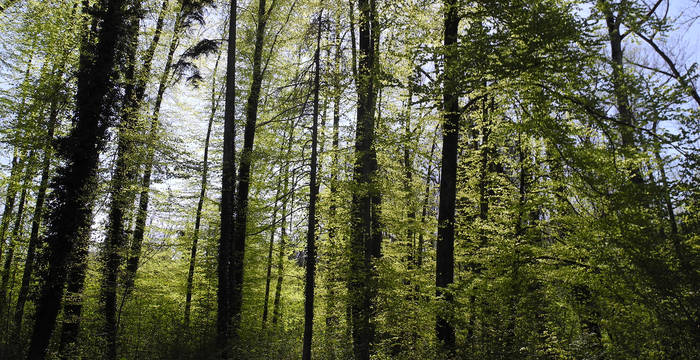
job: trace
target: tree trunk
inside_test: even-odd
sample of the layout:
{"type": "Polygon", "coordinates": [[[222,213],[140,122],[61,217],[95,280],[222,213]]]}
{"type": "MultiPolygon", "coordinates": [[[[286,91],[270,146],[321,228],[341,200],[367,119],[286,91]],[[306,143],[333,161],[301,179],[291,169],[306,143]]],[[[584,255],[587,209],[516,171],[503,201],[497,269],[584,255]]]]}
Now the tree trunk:
{"type": "Polygon", "coordinates": [[[253,57],[252,80],[246,107],[246,122],[244,130],[244,139],[238,176],[238,187],[236,193],[234,226],[233,231],[232,258],[230,275],[232,284],[230,305],[232,321],[232,335],[237,338],[237,332],[240,325],[240,320],[242,301],[242,291],[247,218],[250,181],[250,175],[253,157],[253,150],[258,112],[258,104],[261,90],[263,74],[262,67],[262,55],[266,26],[269,15],[273,9],[266,10],[266,0],[259,0],[254,52],[253,57]]]}
{"type": "Polygon", "coordinates": [[[4,260],[2,272],[2,278],[0,284],[0,319],[5,320],[5,306],[9,307],[11,302],[8,296],[10,275],[12,263],[14,259],[14,250],[21,234],[22,224],[24,216],[24,210],[27,193],[28,188],[32,179],[32,175],[34,154],[33,151],[23,160],[24,174],[22,182],[22,186],[13,228],[4,260]]]}
{"type": "MultiPolygon", "coordinates": [[[[286,244],[287,232],[286,228],[287,210],[287,204],[290,203],[290,206],[293,210],[294,198],[294,193],[296,186],[294,169],[291,174],[292,182],[291,202],[288,201],[289,191],[289,181],[290,177],[289,168],[289,163],[285,163],[283,193],[285,196],[282,206],[279,247],[278,251],[277,278],[275,291],[275,295],[273,303],[273,312],[272,323],[276,325],[281,316],[281,296],[284,273],[284,256],[286,244]]],[[[290,119],[288,129],[287,154],[291,153],[294,136],[294,124],[292,119],[290,119]]],[[[292,223],[290,219],[290,228],[292,223]]]]}
{"type": "Polygon", "coordinates": [[[49,117],[47,127],[47,133],[44,148],[44,155],[42,163],[42,173],[34,210],[31,230],[21,284],[15,309],[15,335],[20,337],[24,311],[24,306],[28,297],[30,283],[34,269],[34,260],[39,242],[39,234],[40,226],[43,214],[44,203],[48,187],[51,161],[53,154],[53,148],[52,144],[56,125],[58,118],[58,103],[57,94],[54,93],[51,101],[49,117]]]}
{"type": "Polygon", "coordinates": [[[268,315],[268,309],[270,289],[272,274],[272,261],[274,246],[274,237],[276,229],[276,218],[278,207],[278,202],[281,190],[281,178],[282,174],[280,172],[280,177],[278,180],[277,188],[275,194],[275,200],[271,219],[270,236],[266,268],[266,280],[262,319],[262,328],[265,329],[266,327],[268,315]]]}
{"type": "Polygon", "coordinates": [[[2,221],[0,225],[0,259],[2,255],[5,242],[5,235],[9,226],[14,209],[14,205],[16,197],[19,172],[21,171],[21,166],[19,163],[19,157],[16,150],[11,163],[12,164],[7,188],[2,221]]]}
{"type": "Polygon", "coordinates": [[[377,168],[376,150],[374,145],[375,137],[375,114],[377,89],[377,59],[375,52],[378,46],[379,37],[374,0],[359,0],[358,7],[360,12],[357,81],[358,98],[354,172],[353,177],[357,189],[354,191],[351,205],[350,276],[348,283],[349,296],[351,300],[353,351],[356,360],[368,360],[373,351],[375,330],[374,319],[376,313],[375,298],[377,289],[376,278],[373,261],[380,256],[381,244],[381,234],[379,227],[378,214],[380,199],[374,180],[377,168]]]}
{"type": "MultiPolygon", "coordinates": [[[[122,256],[127,239],[126,226],[131,208],[135,198],[134,185],[137,174],[133,138],[138,128],[137,119],[138,101],[131,101],[123,111],[122,118],[118,128],[117,152],[114,172],[111,181],[110,196],[111,200],[108,218],[108,226],[103,249],[103,270],[101,288],[101,300],[104,312],[104,331],[106,343],[106,347],[104,355],[106,360],[116,360],[117,354],[117,302],[118,276],[123,261],[122,256]]],[[[136,55],[138,44],[140,17],[132,15],[128,32],[126,84],[125,99],[133,99],[136,82],[135,75],[136,55]]],[[[141,9],[140,2],[136,1],[130,10],[135,14],[139,14],[141,9]]]]}
{"type": "Polygon", "coordinates": [[[76,359],[79,353],[78,343],[83,305],[83,293],[88,263],[88,246],[90,233],[86,231],[79,236],[79,245],[74,255],[72,264],[68,270],[68,276],[63,309],[63,320],[60,337],[59,348],[59,359],[76,359]]]}
{"type": "Polygon", "coordinates": [[[319,187],[317,183],[318,133],[320,77],[320,43],[322,31],[322,9],[319,12],[317,25],[318,29],[316,45],[317,45],[314,57],[315,68],[314,77],[314,89],[312,135],[311,140],[312,142],[310,172],[310,188],[308,218],[306,255],[305,293],[305,306],[304,327],[302,360],[311,360],[311,350],[313,330],[314,300],[316,260],[317,251],[316,246],[316,203],[319,187]]]}
{"type": "MultiPolygon", "coordinates": [[[[125,106],[128,112],[124,115],[136,117],[143,104],[147,82],[150,76],[155,50],[160,40],[165,17],[169,0],[164,0],[157,19],[154,34],[148,49],[144,55],[143,60],[144,64],[136,81],[136,85],[132,96],[127,98],[127,103],[125,106]]],[[[117,314],[117,329],[119,325],[121,313],[126,300],[134,284],[135,276],[138,266],[143,232],[137,235],[142,236],[139,242],[136,241],[137,231],[134,232],[126,263],[125,270],[122,275],[123,290],[122,296],[117,314]]],[[[132,206],[130,202],[129,206],[132,206]]]]}
{"type": "MultiPolygon", "coordinates": [[[[607,2],[603,2],[603,12],[605,16],[611,50],[612,72],[612,78],[613,90],[620,123],[618,126],[621,136],[621,142],[623,155],[627,157],[631,156],[635,146],[634,125],[633,116],[630,107],[629,96],[625,85],[623,61],[623,53],[622,44],[623,36],[620,31],[621,20],[621,14],[614,15],[610,6],[607,2]]],[[[637,166],[632,166],[632,183],[638,185],[643,183],[643,179],[640,170],[637,166]]]]}
{"type": "Polygon", "coordinates": [[[187,280],[186,299],[184,315],[184,324],[185,328],[189,328],[190,320],[191,304],[193,284],[193,280],[197,250],[201,221],[202,210],[205,198],[208,181],[208,170],[209,166],[208,162],[209,146],[213,123],[218,106],[218,100],[216,97],[216,78],[221,52],[219,52],[215,65],[212,76],[211,110],[205,139],[204,148],[202,175],[201,181],[199,198],[196,211],[188,274],[187,280]]]}
{"type": "Polygon", "coordinates": [[[37,303],[36,320],[27,357],[32,360],[45,358],[49,342],[55,326],[56,317],[61,306],[64,287],[68,270],[75,261],[75,255],[81,251],[80,234],[89,232],[97,169],[100,153],[103,147],[110,116],[104,113],[106,109],[111,109],[114,98],[106,96],[114,86],[114,67],[116,51],[120,46],[124,25],[124,0],[108,0],[101,15],[102,21],[95,45],[85,42],[81,44],[78,78],[75,125],[61,150],[61,154],[65,161],[53,182],[53,190],[50,201],[50,212],[47,218],[47,261],[48,267],[43,287],[37,303]],[[93,45],[95,49],[94,57],[91,50],[93,45]]]}
{"type": "Polygon", "coordinates": [[[232,262],[235,185],[236,181],[235,176],[235,102],[236,40],[237,18],[237,0],[231,1],[227,56],[226,89],[224,124],[222,185],[221,212],[221,231],[218,252],[218,281],[217,298],[218,302],[217,321],[217,345],[224,360],[228,357],[228,346],[231,339],[232,318],[231,307],[231,266],[232,262]]]}
{"type": "Polygon", "coordinates": [[[332,105],[333,111],[332,138],[332,162],[330,172],[330,198],[329,213],[327,262],[328,270],[328,278],[326,282],[328,297],[326,303],[326,331],[331,340],[329,357],[334,360],[337,343],[335,342],[337,335],[338,317],[335,313],[336,301],[336,295],[335,290],[336,284],[339,280],[339,275],[336,268],[339,254],[337,234],[338,234],[337,206],[338,200],[338,183],[339,161],[338,162],[339,142],[340,104],[342,92],[341,82],[340,61],[342,50],[340,36],[340,19],[336,18],[335,40],[334,47],[335,47],[333,80],[334,82],[332,105]]]}
{"type": "Polygon", "coordinates": [[[433,157],[435,152],[437,136],[437,128],[434,133],[430,154],[428,158],[428,164],[425,181],[425,189],[422,206],[420,223],[421,225],[421,230],[418,237],[416,266],[421,269],[423,262],[424,236],[425,232],[424,228],[427,215],[428,203],[430,195],[430,187],[432,172],[432,165],[433,157]]]}
{"type": "MultiPolygon", "coordinates": [[[[134,282],[140,259],[141,250],[145,234],[145,228],[148,212],[151,179],[152,175],[152,170],[155,159],[155,144],[157,139],[160,124],[159,119],[159,114],[165,90],[167,89],[174,53],[178,45],[180,32],[182,31],[181,24],[181,17],[182,13],[179,13],[175,21],[173,36],[171,40],[164,68],[159,80],[159,85],[156,96],[153,112],[151,116],[150,127],[146,144],[146,156],[144,160],[144,173],[141,179],[139,199],[135,222],[133,237],[129,251],[129,257],[126,265],[124,287],[124,293],[122,301],[122,306],[133,288],[134,282]]],[[[121,307],[117,318],[117,328],[119,322],[121,307]]]]}
{"type": "MultiPolygon", "coordinates": [[[[445,0],[445,6],[444,34],[445,68],[443,95],[444,117],[442,130],[443,134],[442,163],[440,187],[438,229],[438,234],[436,254],[436,296],[445,300],[448,310],[453,300],[452,292],[446,289],[454,281],[454,249],[457,161],[460,117],[457,90],[457,55],[455,47],[457,42],[459,20],[457,0],[445,0]]],[[[449,313],[437,313],[436,326],[436,337],[445,352],[451,353],[455,346],[455,330],[449,318],[449,313]]]]}

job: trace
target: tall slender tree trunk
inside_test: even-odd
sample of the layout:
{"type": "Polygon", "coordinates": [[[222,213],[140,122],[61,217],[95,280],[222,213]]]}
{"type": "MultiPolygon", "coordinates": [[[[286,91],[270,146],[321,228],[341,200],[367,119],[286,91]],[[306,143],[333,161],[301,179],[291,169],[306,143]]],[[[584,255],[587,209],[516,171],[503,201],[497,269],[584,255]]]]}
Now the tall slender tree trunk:
{"type": "Polygon", "coordinates": [[[262,328],[265,329],[267,324],[269,299],[272,276],[272,262],[274,246],[274,237],[276,230],[276,219],[278,207],[278,203],[282,189],[282,177],[283,175],[280,168],[279,180],[278,178],[277,188],[275,192],[275,200],[271,219],[270,236],[266,268],[266,281],[263,305],[262,324],[262,328]]]}
{"type": "MultiPolygon", "coordinates": [[[[150,187],[153,167],[155,160],[156,141],[158,137],[160,122],[160,110],[164,94],[168,86],[174,54],[179,42],[179,37],[182,30],[181,21],[182,14],[181,11],[175,21],[174,29],[164,67],[159,80],[159,84],[155,100],[153,112],[150,118],[150,127],[147,138],[146,145],[146,155],[144,161],[144,171],[140,183],[140,187],[139,200],[136,215],[133,236],[129,251],[125,274],[124,293],[122,303],[123,304],[133,288],[133,286],[140,259],[141,250],[145,234],[146,221],[148,216],[148,209],[150,198],[150,187]]],[[[117,317],[117,327],[119,322],[119,314],[117,317]]]]}
{"type": "Polygon", "coordinates": [[[334,77],[332,105],[333,118],[332,129],[332,162],[330,172],[330,200],[329,211],[327,263],[328,269],[328,278],[326,282],[327,290],[326,313],[326,329],[328,336],[331,340],[329,357],[334,360],[336,356],[335,352],[338,322],[338,317],[335,312],[336,304],[337,300],[336,295],[336,285],[339,279],[338,269],[336,269],[339,255],[338,242],[338,222],[337,215],[338,191],[338,183],[339,161],[338,162],[339,142],[340,104],[342,92],[340,66],[340,60],[342,53],[342,48],[340,42],[340,19],[336,16],[336,24],[334,44],[335,51],[333,68],[334,66],[333,75],[334,77]]]}
{"type": "MultiPolygon", "coordinates": [[[[140,70],[132,96],[126,98],[127,100],[125,117],[137,117],[143,105],[147,81],[150,77],[154,55],[161,36],[169,0],[163,0],[163,2],[157,18],[153,37],[148,48],[143,57],[143,68],[140,70]]],[[[118,328],[122,309],[128,296],[133,288],[136,273],[140,256],[143,231],[139,235],[142,239],[137,243],[137,232],[134,231],[126,262],[125,270],[122,275],[123,291],[117,315],[117,328],[118,328]]],[[[140,199],[139,205],[141,205],[141,196],[140,199]]]]}
{"type": "Polygon", "coordinates": [[[0,285],[0,317],[3,321],[10,320],[5,318],[6,313],[5,308],[9,308],[11,302],[8,296],[11,269],[14,258],[14,251],[21,234],[22,224],[24,216],[24,211],[27,193],[32,177],[34,153],[33,151],[23,160],[24,174],[22,182],[22,187],[12,232],[9,241],[7,250],[5,255],[0,285]]]}
{"type": "MultiPolygon", "coordinates": [[[[0,226],[0,259],[2,258],[6,232],[9,226],[14,208],[15,199],[19,187],[21,167],[17,162],[25,158],[26,150],[19,151],[19,147],[15,146],[9,180],[6,195],[2,220],[0,226]]],[[[22,90],[22,98],[17,117],[17,125],[24,121],[26,109],[26,103],[29,96],[26,90],[22,90]]],[[[27,85],[30,79],[33,57],[33,52],[26,65],[24,76],[23,85],[27,85]]]]}
{"type": "MultiPolygon", "coordinates": [[[[453,295],[446,289],[454,280],[454,255],[457,161],[460,117],[457,90],[457,55],[455,47],[457,40],[459,20],[457,0],[445,0],[444,41],[445,60],[443,96],[443,137],[442,160],[439,203],[438,232],[436,255],[436,296],[445,300],[448,309],[453,300],[453,295]]],[[[448,357],[455,347],[455,330],[448,313],[437,313],[436,326],[436,333],[437,339],[448,357]]]]}
{"type": "Polygon", "coordinates": [[[225,109],[224,120],[223,157],[221,211],[221,231],[218,252],[218,281],[217,298],[218,302],[217,319],[217,344],[223,359],[227,359],[232,326],[231,299],[232,281],[231,274],[234,222],[235,178],[235,139],[236,135],[235,122],[235,110],[236,40],[237,18],[237,0],[231,0],[230,17],[228,36],[225,109]]]}
{"type": "Polygon", "coordinates": [[[37,304],[37,314],[28,354],[28,360],[44,359],[55,327],[56,318],[62,302],[64,287],[68,270],[75,261],[75,254],[79,252],[80,235],[89,231],[99,155],[103,147],[110,116],[104,113],[106,109],[110,109],[114,98],[106,96],[114,85],[114,69],[116,50],[120,47],[125,20],[124,8],[125,0],[107,0],[103,12],[99,12],[102,22],[95,45],[84,42],[81,46],[80,62],[78,74],[76,117],[75,125],[60,152],[65,161],[53,182],[46,234],[48,271],[37,304]],[[95,52],[91,51],[94,46],[95,52]]]}
{"type": "Polygon", "coordinates": [[[377,60],[376,53],[379,37],[374,0],[359,0],[358,7],[360,12],[357,80],[358,97],[354,171],[353,178],[356,186],[351,203],[350,276],[348,283],[349,296],[351,300],[352,332],[354,357],[358,360],[368,360],[373,352],[375,332],[374,318],[376,314],[375,298],[377,289],[376,276],[373,261],[379,258],[381,250],[381,234],[378,217],[380,198],[374,179],[377,169],[375,141],[375,114],[377,90],[377,60]]]}
{"type": "Polygon", "coordinates": [[[424,248],[425,224],[427,216],[428,203],[430,196],[430,186],[433,168],[432,168],[434,153],[435,153],[437,136],[437,128],[434,132],[434,134],[430,152],[428,159],[428,165],[426,171],[425,184],[425,188],[422,205],[420,222],[421,226],[421,230],[419,233],[418,238],[416,262],[416,267],[421,268],[423,264],[424,252],[424,248]]]}
{"type": "MultiPolygon", "coordinates": [[[[285,197],[282,204],[281,221],[280,230],[281,230],[278,253],[277,266],[277,277],[275,291],[275,295],[273,303],[273,312],[272,323],[276,325],[281,317],[281,296],[284,274],[284,256],[286,249],[287,230],[286,226],[288,217],[287,208],[288,202],[293,210],[296,183],[294,179],[295,175],[294,169],[290,174],[288,161],[284,166],[284,176],[283,193],[285,197]],[[289,185],[291,175],[292,183],[291,201],[289,201],[289,185]]],[[[287,150],[287,154],[291,153],[294,137],[294,124],[292,119],[290,119],[288,129],[287,150]]],[[[290,229],[292,222],[290,216],[290,229]]]]}
{"type": "Polygon", "coordinates": [[[411,133],[411,112],[414,83],[414,79],[410,78],[408,84],[408,94],[404,119],[403,159],[404,175],[404,183],[405,199],[407,211],[407,221],[406,238],[407,252],[406,252],[408,267],[412,268],[415,262],[417,256],[415,240],[416,214],[414,203],[413,180],[413,165],[411,157],[411,151],[410,147],[412,134],[411,133]]]}
{"type": "Polygon", "coordinates": [[[2,219],[0,226],[0,258],[2,258],[3,250],[5,242],[5,236],[11,220],[15,202],[19,179],[18,179],[21,170],[20,157],[15,149],[11,167],[10,175],[6,192],[6,197],[4,205],[4,209],[2,219]]]}
{"type": "Polygon", "coordinates": [[[253,150],[258,112],[258,106],[263,78],[262,63],[262,55],[267,21],[273,9],[266,10],[266,0],[258,0],[258,11],[253,58],[252,78],[250,90],[246,106],[246,122],[244,130],[244,136],[238,178],[238,185],[236,193],[234,225],[233,231],[232,258],[230,274],[232,284],[230,305],[232,320],[232,335],[237,338],[237,332],[240,325],[240,320],[242,301],[242,291],[247,218],[251,168],[253,159],[253,150]]]}
{"type": "MultiPolygon", "coordinates": [[[[614,14],[610,4],[606,1],[601,1],[607,27],[611,53],[613,95],[614,95],[620,123],[618,127],[621,137],[621,144],[624,157],[631,157],[635,149],[635,140],[633,115],[630,108],[629,95],[625,85],[622,42],[623,36],[620,30],[622,15],[620,10],[617,15],[614,14]]],[[[633,184],[639,185],[644,182],[640,169],[633,164],[631,168],[632,175],[631,180],[633,184]]]]}
{"type": "Polygon", "coordinates": [[[39,242],[39,233],[48,186],[50,171],[51,160],[53,156],[53,148],[52,144],[54,137],[55,128],[58,120],[58,102],[57,94],[54,93],[51,101],[42,165],[41,177],[34,210],[31,230],[21,284],[15,309],[14,320],[15,318],[15,336],[21,335],[21,331],[24,312],[24,306],[28,297],[30,283],[34,269],[34,260],[39,242]]]}
{"type": "Polygon", "coordinates": [[[219,52],[213,71],[212,78],[212,86],[211,101],[210,105],[211,109],[204,146],[204,152],[202,166],[202,174],[200,186],[200,192],[196,210],[189,266],[187,281],[185,310],[184,311],[184,322],[185,328],[189,328],[190,320],[191,305],[193,286],[193,281],[201,221],[201,216],[207,188],[209,163],[208,164],[209,147],[213,123],[219,103],[216,94],[216,76],[221,55],[221,52],[219,52]]]}
{"type": "Polygon", "coordinates": [[[320,74],[320,43],[322,31],[322,11],[320,9],[317,22],[318,29],[316,43],[317,46],[314,57],[315,68],[314,77],[314,89],[312,133],[311,142],[310,185],[306,254],[305,293],[305,307],[304,327],[302,360],[311,360],[311,350],[313,330],[314,304],[316,258],[317,253],[316,244],[316,203],[319,187],[317,183],[318,153],[318,128],[319,108],[320,74]]]}

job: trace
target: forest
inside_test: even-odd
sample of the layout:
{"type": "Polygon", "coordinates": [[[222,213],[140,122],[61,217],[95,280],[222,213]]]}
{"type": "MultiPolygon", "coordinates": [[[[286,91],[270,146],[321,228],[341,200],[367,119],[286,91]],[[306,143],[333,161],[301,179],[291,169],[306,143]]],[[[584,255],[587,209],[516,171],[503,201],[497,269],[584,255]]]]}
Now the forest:
{"type": "Polygon", "coordinates": [[[700,1],[689,0],[0,0],[0,359],[55,360],[208,359],[439,360],[474,359],[700,359],[700,1]]]}

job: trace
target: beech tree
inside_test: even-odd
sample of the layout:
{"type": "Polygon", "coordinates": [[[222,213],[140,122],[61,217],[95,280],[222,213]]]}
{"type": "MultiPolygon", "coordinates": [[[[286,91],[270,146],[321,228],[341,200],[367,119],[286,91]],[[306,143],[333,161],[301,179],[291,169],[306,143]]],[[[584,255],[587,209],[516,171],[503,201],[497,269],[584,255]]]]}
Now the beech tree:
{"type": "Polygon", "coordinates": [[[698,269],[698,136],[697,57],[690,34],[698,28],[694,2],[594,0],[353,1],[275,0],[217,2],[205,0],[123,0],[47,2],[0,0],[0,153],[0,359],[42,359],[547,359],[551,358],[694,359],[700,351],[698,269]]]}

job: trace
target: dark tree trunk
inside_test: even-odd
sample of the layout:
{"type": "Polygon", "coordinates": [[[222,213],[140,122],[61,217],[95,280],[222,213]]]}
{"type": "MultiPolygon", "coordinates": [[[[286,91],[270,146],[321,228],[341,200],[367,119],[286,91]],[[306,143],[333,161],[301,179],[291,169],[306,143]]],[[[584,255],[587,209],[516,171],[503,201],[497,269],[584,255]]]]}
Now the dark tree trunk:
{"type": "Polygon", "coordinates": [[[231,1],[228,40],[226,80],[226,90],[224,123],[222,184],[221,213],[221,231],[218,252],[218,283],[217,298],[218,302],[217,321],[217,344],[225,360],[228,356],[228,346],[231,339],[232,320],[231,305],[231,273],[234,223],[235,174],[235,91],[236,51],[237,5],[237,0],[231,1]]]}
{"type": "MultiPolygon", "coordinates": [[[[101,288],[101,300],[104,312],[104,331],[106,343],[106,347],[104,355],[106,360],[115,360],[117,356],[117,302],[118,276],[123,261],[122,256],[127,239],[126,225],[135,196],[134,187],[137,174],[133,139],[138,127],[137,121],[138,101],[132,100],[123,110],[122,118],[118,128],[117,153],[114,172],[111,181],[110,196],[111,200],[108,218],[108,226],[102,255],[103,269],[101,288]]],[[[125,99],[131,99],[135,98],[136,73],[135,68],[140,20],[140,16],[132,15],[128,32],[126,84],[125,91],[125,99]]],[[[139,14],[141,10],[140,2],[136,2],[130,9],[134,14],[139,14]]]]}
{"type": "Polygon", "coordinates": [[[47,218],[47,261],[48,267],[41,292],[37,304],[37,314],[28,354],[28,359],[44,359],[55,325],[56,317],[61,306],[66,276],[82,246],[80,239],[81,234],[89,233],[96,177],[96,172],[100,153],[103,147],[109,116],[103,112],[112,107],[110,103],[115,100],[110,93],[114,88],[114,67],[116,51],[119,48],[125,21],[123,0],[107,0],[104,11],[99,13],[102,19],[93,54],[90,43],[84,41],[81,46],[80,63],[78,73],[76,116],[75,124],[60,150],[65,162],[59,169],[52,183],[53,190],[49,203],[49,214],[47,218]]]}
{"type": "Polygon", "coordinates": [[[316,248],[316,203],[319,187],[317,183],[318,133],[320,77],[320,43],[322,31],[322,10],[320,10],[317,24],[318,28],[316,45],[317,45],[314,57],[315,68],[314,77],[314,87],[312,135],[311,138],[312,144],[310,170],[310,187],[306,252],[305,297],[305,307],[302,360],[311,360],[311,350],[313,330],[314,300],[316,260],[317,249],[316,248]]]}
{"type": "MultiPolygon", "coordinates": [[[[456,46],[459,20],[457,0],[445,0],[445,6],[444,35],[445,67],[443,95],[444,116],[442,132],[443,132],[442,164],[439,203],[438,234],[436,254],[436,296],[446,301],[449,307],[453,300],[451,292],[445,290],[454,281],[454,250],[457,161],[460,117],[457,90],[457,59],[456,46]]],[[[437,339],[448,353],[454,350],[455,343],[455,330],[448,313],[437,313],[436,328],[437,339]]]]}
{"type": "Polygon", "coordinates": [[[376,53],[379,37],[374,0],[359,0],[358,7],[360,12],[358,65],[356,82],[358,91],[357,124],[355,146],[354,181],[357,188],[353,194],[351,209],[350,270],[348,288],[351,301],[352,330],[354,357],[358,360],[368,360],[373,352],[375,330],[374,319],[376,312],[375,298],[376,294],[376,272],[372,262],[380,256],[381,242],[378,214],[381,200],[374,179],[377,168],[375,141],[375,115],[377,86],[377,60],[376,53]]]}
{"type": "Polygon", "coordinates": [[[236,193],[234,226],[233,230],[232,257],[230,274],[232,285],[230,300],[230,308],[232,320],[232,326],[231,335],[236,336],[240,322],[242,299],[242,291],[247,218],[250,175],[253,158],[253,150],[258,112],[258,106],[263,78],[262,63],[262,56],[266,26],[269,15],[273,9],[266,10],[266,0],[259,0],[254,52],[253,56],[252,81],[246,107],[246,122],[244,130],[244,136],[238,178],[238,187],[236,193]]]}
{"type": "Polygon", "coordinates": [[[66,293],[64,297],[63,314],[63,322],[61,328],[59,347],[59,359],[75,359],[79,354],[77,345],[80,328],[83,305],[83,293],[88,263],[88,252],[89,232],[85,231],[84,233],[79,235],[79,245],[74,255],[72,264],[68,270],[66,293]]]}

